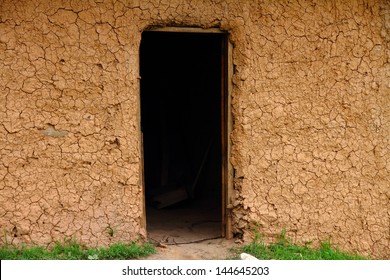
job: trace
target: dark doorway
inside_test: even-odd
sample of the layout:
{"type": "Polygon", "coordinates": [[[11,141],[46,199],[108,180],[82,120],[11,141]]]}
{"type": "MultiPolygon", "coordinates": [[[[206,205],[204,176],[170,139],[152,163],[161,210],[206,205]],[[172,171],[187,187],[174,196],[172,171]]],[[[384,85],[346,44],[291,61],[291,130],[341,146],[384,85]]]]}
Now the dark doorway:
{"type": "Polygon", "coordinates": [[[141,124],[143,133],[146,222],[149,237],[165,242],[189,242],[198,239],[212,238],[224,235],[222,211],[223,195],[223,141],[224,81],[224,51],[225,33],[198,33],[145,31],[142,35],[140,54],[141,98],[141,124]]]}

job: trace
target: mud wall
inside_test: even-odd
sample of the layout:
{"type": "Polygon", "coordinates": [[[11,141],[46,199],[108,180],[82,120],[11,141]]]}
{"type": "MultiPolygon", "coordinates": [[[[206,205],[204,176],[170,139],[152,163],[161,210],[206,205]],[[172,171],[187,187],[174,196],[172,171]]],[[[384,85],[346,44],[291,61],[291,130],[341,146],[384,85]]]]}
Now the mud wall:
{"type": "Polygon", "coordinates": [[[248,240],[255,226],[269,241],[285,228],[289,237],[299,243],[329,240],[344,250],[370,255],[377,258],[390,258],[390,83],[389,41],[390,37],[390,4],[387,0],[369,1],[153,1],[9,1],[0,2],[0,219],[2,242],[47,244],[66,238],[75,238],[89,245],[102,245],[121,240],[132,240],[144,235],[140,150],[139,99],[139,46],[142,31],[151,26],[183,26],[216,27],[229,32],[233,50],[234,69],[232,99],[233,131],[231,136],[232,162],[234,172],[233,231],[248,240]]]}

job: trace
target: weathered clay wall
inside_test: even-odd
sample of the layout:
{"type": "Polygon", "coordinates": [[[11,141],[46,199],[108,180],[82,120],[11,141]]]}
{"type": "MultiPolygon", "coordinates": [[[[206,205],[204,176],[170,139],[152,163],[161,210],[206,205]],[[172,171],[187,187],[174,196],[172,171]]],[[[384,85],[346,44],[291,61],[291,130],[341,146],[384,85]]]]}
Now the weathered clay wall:
{"type": "Polygon", "coordinates": [[[141,226],[142,208],[142,198],[139,171],[138,68],[138,49],[140,38],[140,29],[133,23],[136,12],[141,10],[109,2],[97,3],[82,1],[1,1],[0,21],[1,105],[1,170],[0,223],[7,233],[7,240],[47,243],[65,238],[76,238],[88,244],[104,244],[117,240],[132,240],[145,231],[141,226]]]}
{"type": "Polygon", "coordinates": [[[317,1],[317,5],[303,0],[304,4],[291,4],[249,5],[251,13],[246,22],[247,46],[246,58],[236,77],[240,95],[234,98],[234,107],[236,115],[234,151],[241,156],[235,163],[239,172],[235,187],[241,192],[238,200],[248,213],[244,218],[249,222],[254,221],[267,236],[271,236],[285,228],[289,236],[298,242],[329,239],[344,249],[368,253],[378,257],[390,258],[390,141],[390,115],[389,2],[337,1],[317,1]]]}
{"type": "Polygon", "coordinates": [[[289,237],[300,243],[330,239],[342,249],[368,254],[378,258],[390,258],[390,59],[390,5],[388,1],[237,1],[70,1],[2,1],[0,5],[0,220],[3,242],[30,242],[43,244],[72,237],[91,245],[134,239],[144,234],[140,161],[139,95],[138,56],[141,32],[150,25],[216,27],[228,31],[234,47],[233,56],[234,69],[232,100],[233,125],[231,162],[235,170],[233,224],[235,233],[250,237],[252,226],[258,227],[265,237],[271,239],[285,228],[289,237]]]}

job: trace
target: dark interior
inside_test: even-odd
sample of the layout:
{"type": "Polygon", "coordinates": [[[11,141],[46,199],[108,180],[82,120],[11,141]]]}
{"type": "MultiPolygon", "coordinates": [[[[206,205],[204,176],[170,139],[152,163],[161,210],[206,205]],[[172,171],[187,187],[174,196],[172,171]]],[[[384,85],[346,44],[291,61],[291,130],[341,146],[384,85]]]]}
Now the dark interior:
{"type": "Polygon", "coordinates": [[[140,54],[141,98],[141,120],[144,150],[144,172],[147,230],[151,234],[155,228],[170,231],[176,228],[203,224],[203,228],[215,228],[216,233],[206,233],[217,235],[221,233],[222,173],[221,146],[221,86],[222,34],[162,32],[145,31],[142,35],[140,54]],[[179,225],[181,220],[187,225],[179,225]]]}

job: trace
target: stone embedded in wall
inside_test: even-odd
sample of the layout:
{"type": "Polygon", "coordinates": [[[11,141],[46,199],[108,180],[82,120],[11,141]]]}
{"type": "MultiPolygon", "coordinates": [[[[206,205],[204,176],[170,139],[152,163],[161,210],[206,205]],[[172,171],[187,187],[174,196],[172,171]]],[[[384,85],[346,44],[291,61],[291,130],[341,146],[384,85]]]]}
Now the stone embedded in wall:
{"type": "Polygon", "coordinates": [[[66,136],[68,133],[68,131],[64,131],[55,129],[53,126],[48,126],[46,129],[42,130],[40,130],[40,133],[46,136],[57,138],[61,138],[66,136]]]}

